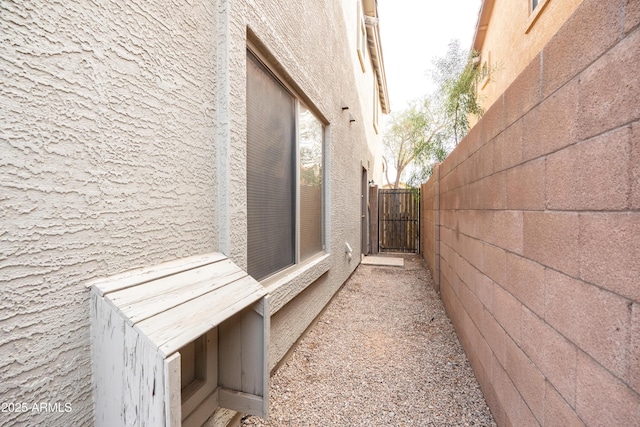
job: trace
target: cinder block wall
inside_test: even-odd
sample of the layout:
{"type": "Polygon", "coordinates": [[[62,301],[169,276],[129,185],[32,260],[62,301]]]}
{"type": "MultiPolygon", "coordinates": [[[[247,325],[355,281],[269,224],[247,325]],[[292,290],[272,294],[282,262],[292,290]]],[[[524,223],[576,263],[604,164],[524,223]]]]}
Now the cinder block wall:
{"type": "Polygon", "coordinates": [[[441,287],[441,294],[498,425],[589,425],[628,426],[640,424],[640,81],[637,74],[640,63],[640,2],[636,0],[584,1],[564,26],[439,168],[439,173],[422,187],[427,199],[439,191],[439,221],[430,224],[436,216],[435,203],[424,203],[425,256],[441,287]],[[439,250],[440,272],[433,270],[432,254],[439,250]]]}
{"type": "Polygon", "coordinates": [[[420,244],[421,252],[433,277],[436,290],[439,290],[440,283],[439,282],[439,226],[439,165],[435,165],[432,178],[427,184],[422,186],[420,194],[421,199],[420,204],[421,209],[420,214],[420,244]]]}

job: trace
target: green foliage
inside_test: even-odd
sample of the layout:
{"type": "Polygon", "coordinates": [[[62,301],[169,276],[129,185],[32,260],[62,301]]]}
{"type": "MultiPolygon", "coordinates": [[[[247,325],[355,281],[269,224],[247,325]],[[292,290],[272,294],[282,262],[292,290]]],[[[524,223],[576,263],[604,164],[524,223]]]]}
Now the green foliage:
{"type": "Polygon", "coordinates": [[[470,55],[466,50],[461,49],[459,40],[453,40],[449,44],[447,53],[444,57],[435,59],[432,77],[437,86],[443,102],[442,106],[448,119],[448,126],[452,133],[453,140],[456,145],[470,130],[469,118],[472,114],[479,118],[484,112],[477,100],[476,87],[480,74],[480,69],[473,64],[473,58],[479,56],[475,51],[470,55]]]}
{"type": "Polygon", "coordinates": [[[426,181],[431,174],[435,163],[443,161],[449,153],[468,132],[470,128],[469,118],[474,115],[480,118],[484,111],[478,102],[476,94],[476,85],[479,79],[480,71],[473,63],[474,53],[470,56],[467,51],[461,48],[458,40],[453,40],[449,45],[446,55],[433,61],[434,67],[429,74],[437,88],[433,93],[412,103],[409,108],[392,116],[390,124],[384,137],[386,172],[389,170],[388,159],[393,159],[393,166],[397,172],[394,188],[398,187],[402,173],[408,170],[412,171],[406,183],[415,188],[426,181]]]}
{"type": "Polygon", "coordinates": [[[408,109],[392,115],[390,125],[386,131],[383,139],[387,178],[387,182],[390,182],[388,175],[390,158],[393,162],[392,166],[397,172],[393,188],[398,188],[402,174],[411,163],[417,160],[424,161],[429,154],[437,151],[441,141],[440,134],[445,125],[446,120],[440,108],[434,108],[434,100],[428,97],[412,102],[408,109]]]}

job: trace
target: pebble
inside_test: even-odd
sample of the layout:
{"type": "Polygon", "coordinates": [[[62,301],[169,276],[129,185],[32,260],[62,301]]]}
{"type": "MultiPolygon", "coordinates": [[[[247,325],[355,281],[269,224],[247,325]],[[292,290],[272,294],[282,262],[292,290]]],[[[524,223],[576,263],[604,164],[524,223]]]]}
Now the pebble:
{"type": "Polygon", "coordinates": [[[241,426],[287,427],[294,426],[496,426],[453,327],[446,314],[439,296],[434,290],[429,273],[420,256],[404,254],[405,268],[360,265],[320,317],[319,321],[301,340],[291,356],[271,378],[270,406],[270,420],[251,416],[243,418],[241,426]]]}

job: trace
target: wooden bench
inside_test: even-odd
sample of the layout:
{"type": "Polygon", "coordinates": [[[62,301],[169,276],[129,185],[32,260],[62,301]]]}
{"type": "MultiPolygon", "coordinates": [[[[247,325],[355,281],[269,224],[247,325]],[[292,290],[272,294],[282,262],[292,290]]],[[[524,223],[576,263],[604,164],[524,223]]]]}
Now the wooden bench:
{"type": "Polygon", "coordinates": [[[91,294],[91,338],[95,401],[95,422],[97,426],[181,426],[201,425],[219,406],[266,418],[268,414],[269,377],[268,362],[269,324],[268,296],[264,287],[221,253],[212,253],[174,261],[151,267],[133,270],[93,281],[87,285],[91,294]]]}

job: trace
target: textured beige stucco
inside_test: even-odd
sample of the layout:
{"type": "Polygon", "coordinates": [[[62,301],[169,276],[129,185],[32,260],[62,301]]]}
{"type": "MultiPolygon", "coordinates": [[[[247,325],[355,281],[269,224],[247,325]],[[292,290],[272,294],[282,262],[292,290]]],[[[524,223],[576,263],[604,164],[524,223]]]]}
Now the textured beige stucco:
{"type": "Polygon", "coordinates": [[[357,59],[355,36],[357,32],[356,0],[319,2],[230,0],[178,2],[113,1],[109,2],[1,2],[0,17],[2,45],[0,52],[0,286],[0,394],[4,403],[71,403],[72,412],[0,413],[1,425],[91,425],[93,417],[88,291],[83,285],[96,277],[210,251],[223,251],[241,266],[246,266],[246,137],[245,66],[247,35],[261,47],[269,62],[327,122],[327,223],[328,273],[306,293],[310,276],[290,271],[291,299],[272,327],[273,360],[282,357],[357,265],[360,255],[360,189],[362,166],[369,169],[369,179],[381,176],[378,137],[372,126],[373,74],[370,64],[364,74],[357,59]],[[351,262],[344,253],[345,241],[355,250],[351,262]],[[342,101],[351,108],[343,112],[342,101]]]}
{"type": "Polygon", "coordinates": [[[539,1],[540,13],[530,12],[530,0],[495,0],[483,2],[487,4],[493,2],[493,8],[483,43],[479,45],[476,40],[475,49],[481,52],[481,65],[487,60],[491,72],[488,82],[479,85],[479,97],[483,108],[488,109],[516,78],[542,49],[572,14],[583,0],[557,0],[539,1]],[[537,18],[533,24],[534,17],[537,13],[537,18]]]}

